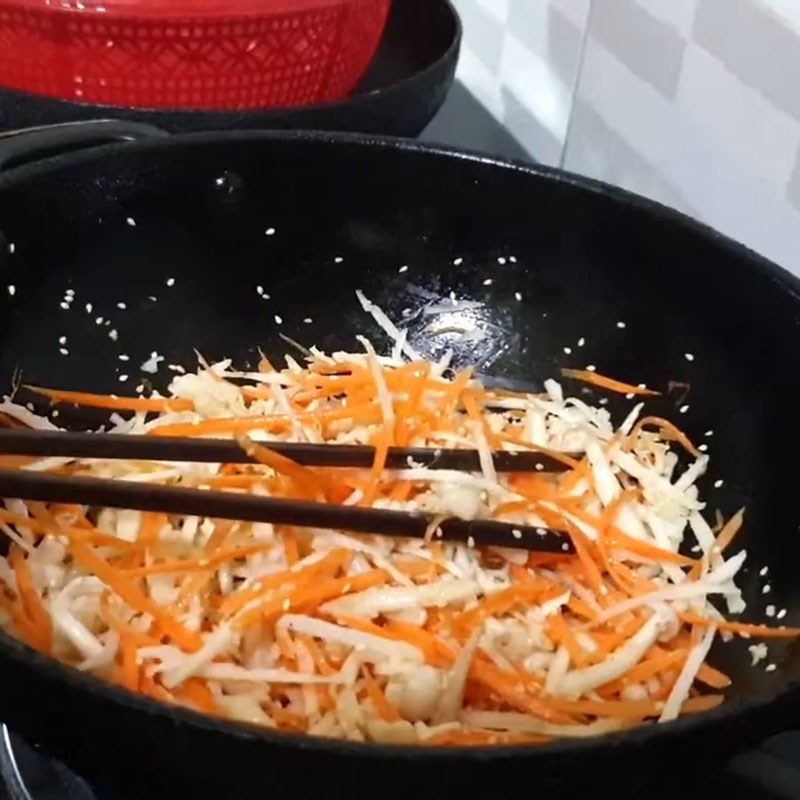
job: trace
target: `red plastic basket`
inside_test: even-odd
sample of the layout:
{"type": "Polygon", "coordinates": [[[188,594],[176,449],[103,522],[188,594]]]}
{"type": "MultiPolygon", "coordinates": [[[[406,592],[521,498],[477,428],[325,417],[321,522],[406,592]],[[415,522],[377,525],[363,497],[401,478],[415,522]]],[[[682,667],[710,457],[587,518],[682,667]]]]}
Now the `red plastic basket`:
{"type": "Polygon", "coordinates": [[[87,103],[146,108],[243,109],[295,106],[341,98],[349,92],[366,69],[379,43],[391,0],[128,0],[0,0],[0,85],[10,88],[87,103]]]}

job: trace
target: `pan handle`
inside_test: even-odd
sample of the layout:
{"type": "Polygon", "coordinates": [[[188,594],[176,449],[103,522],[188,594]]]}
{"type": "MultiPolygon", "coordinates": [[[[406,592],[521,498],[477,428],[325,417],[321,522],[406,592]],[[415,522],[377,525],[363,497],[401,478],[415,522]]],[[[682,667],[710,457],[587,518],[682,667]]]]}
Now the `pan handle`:
{"type": "Polygon", "coordinates": [[[167,137],[169,133],[150,124],[106,119],[74,122],[24,129],[0,134],[0,173],[25,164],[52,157],[67,152],[89,148],[115,142],[130,142],[167,137]]]}

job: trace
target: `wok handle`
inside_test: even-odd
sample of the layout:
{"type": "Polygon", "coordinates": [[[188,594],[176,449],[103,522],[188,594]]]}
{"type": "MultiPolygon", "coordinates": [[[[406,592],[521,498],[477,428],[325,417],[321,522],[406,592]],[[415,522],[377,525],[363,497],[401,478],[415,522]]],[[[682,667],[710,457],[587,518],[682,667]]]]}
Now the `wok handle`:
{"type": "Polygon", "coordinates": [[[116,142],[131,142],[165,137],[170,134],[152,125],[141,123],[107,119],[103,120],[80,121],[25,129],[0,134],[0,172],[72,151],[85,149],[116,142]]]}

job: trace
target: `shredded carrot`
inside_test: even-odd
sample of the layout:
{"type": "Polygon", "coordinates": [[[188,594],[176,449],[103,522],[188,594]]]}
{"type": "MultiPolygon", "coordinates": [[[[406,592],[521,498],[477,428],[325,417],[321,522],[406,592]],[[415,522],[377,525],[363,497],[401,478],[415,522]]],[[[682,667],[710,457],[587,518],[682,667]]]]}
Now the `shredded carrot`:
{"type": "Polygon", "coordinates": [[[292,527],[285,526],[280,529],[280,534],[283,541],[287,565],[291,567],[299,561],[299,550],[297,538],[292,527]]]}
{"type": "Polygon", "coordinates": [[[628,394],[654,396],[662,394],[656,391],[626,383],[603,375],[593,371],[562,368],[561,373],[566,377],[570,377],[595,386],[619,393],[628,394]]]}
{"type": "Polygon", "coordinates": [[[395,722],[401,720],[402,718],[398,711],[389,701],[368,667],[362,664],[361,672],[366,688],[369,697],[376,711],[381,718],[388,722],[395,722]]]}
{"type": "Polygon", "coordinates": [[[579,669],[587,664],[587,654],[578,642],[572,630],[560,612],[556,612],[548,618],[546,628],[548,636],[556,643],[564,646],[569,654],[571,660],[579,669]]]}
{"type": "MultiPolygon", "coordinates": [[[[53,519],[44,520],[26,517],[10,512],[0,508],[0,521],[13,526],[29,530],[40,535],[63,536],[71,540],[85,542],[118,550],[126,551],[130,548],[130,544],[115,537],[100,533],[94,529],[89,530],[75,526],[60,525],[53,519]]],[[[33,509],[33,503],[28,506],[33,509]]]]}
{"type": "Polygon", "coordinates": [[[372,506],[378,493],[379,485],[387,459],[390,445],[392,444],[393,434],[391,422],[386,422],[381,428],[374,441],[375,454],[372,469],[372,476],[367,489],[361,502],[361,506],[372,506]]]}
{"type": "Polygon", "coordinates": [[[47,397],[53,402],[113,410],[126,410],[140,412],[154,412],[158,413],[193,410],[195,405],[190,400],[181,398],[165,398],[120,397],[112,395],[104,395],[32,386],[25,386],[29,390],[47,397]]]}
{"type": "Polygon", "coordinates": [[[9,552],[9,562],[15,574],[16,582],[25,614],[30,622],[35,635],[35,644],[38,649],[47,654],[51,653],[53,640],[53,630],[51,618],[44,606],[38,592],[35,587],[22,549],[16,545],[12,545],[9,552]]]}
{"type": "Polygon", "coordinates": [[[139,612],[150,614],[157,622],[161,629],[180,646],[193,652],[202,646],[202,638],[182,625],[167,611],[144,594],[137,586],[100,556],[90,546],[78,541],[71,541],[70,550],[76,562],[82,567],[102,581],[132,608],[139,612]]]}
{"type": "Polygon", "coordinates": [[[742,508],[731,517],[723,527],[716,539],[715,544],[715,550],[720,553],[724,552],[731,543],[743,524],[745,508],[742,508]]]}
{"type": "Polygon", "coordinates": [[[693,625],[706,626],[713,625],[721,631],[759,638],[795,638],[800,636],[800,628],[782,627],[778,628],[760,624],[754,624],[735,622],[726,620],[708,619],[692,612],[680,612],[678,615],[683,621],[693,625]]]}
{"type": "Polygon", "coordinates": [[[477,681],[485,686],[500,699],[514,709],[556,723],[569,723],[573,721],[569,715],[556,708],[551,700],[540,697],[536,697],[521,688],[521,682],[518,676],[507,673],[479,654],[471,663],[469,674],[470,679],[477,681]]]}
{"type": "Polygon", "coordinates": [[[123,685],[130,691],[135,692],[139,691],[139,668],[136,658],[136,647],[131,642],[126,641],[121,644],[122,654],[123,680],[123,685]]]}
{"type": "Polygon", "coordinates": [[[697,679],[708,686],[717,689],[723,689],[729,687],[733,681],[724,673],[719,670],[712,667],[705,662],[700,668],[697,675],[697,679]]]}
{"type": "Polygon", "coordinates": [[[332,551],[321,560],[299,571],[288,570],[270,574],[261,579],[254,585],[238,591],[225,598],[218,609],[223,616],[228,616],[237,612],[250,602],[263,596],[265,592],[288,583],[296,585],[303,580],[335,574],[350,556],[347,550],[340,549],[332,551]]]}
{"type": "Polygon", "coordinates": [[[217,705],[211,692],[206,684],[197,678],[190,678],[177,687],[173,691],[176,698],[192,706],[198,710],[210,714],[215,714],[217,710],[217,705]]]}
{"type": "Polygon", "coordinates": [[[325,496],[326,490],[325,481],[312,469],[300,465],[291,459],[276,452],[242,435],[238,435],[235,440],[249,456],[279,473],[285,475],[297,485],[304,495],[312,499],[325,496]]]}
{"type": "Polygon", "coordinates": [[[648,416],[639,420],[635,425],[626,439],[624,446],[629,446],[635,441],[641,431],[647,426],[652,426],[658,428],[661,436],[666,439],[676,441],[683,446],[684,449],[696,458],[701,456],[701,453],[684,432],[668,420],[655,416],[648,416]]]}
{"type": "MultiPolygon", "coordinates": [[[[221,550],[206,558],[177,559],[155,563],[149,566],[129,568],[121,570],[125,575],[142,577],[149,575],[204,572],[215,569],[222,565],[247,556],[266,551],[270,547],[266,544],[254,544],[225,550],[221,550]]],[[[291,563],[296,563],[296,558],[291,563]]]]}

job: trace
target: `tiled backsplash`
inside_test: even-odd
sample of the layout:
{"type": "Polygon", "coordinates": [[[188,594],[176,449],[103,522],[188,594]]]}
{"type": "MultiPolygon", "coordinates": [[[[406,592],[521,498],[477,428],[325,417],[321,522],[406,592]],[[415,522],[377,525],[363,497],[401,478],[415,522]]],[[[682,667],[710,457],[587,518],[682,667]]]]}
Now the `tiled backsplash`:
{"type": "Polygon", "coordinates": [[[455,0],[465,22],[466,42],[459,75],[476,95],[539,160],[618,184],[688,212],[800,274],[800,0],[455,0]]]}

